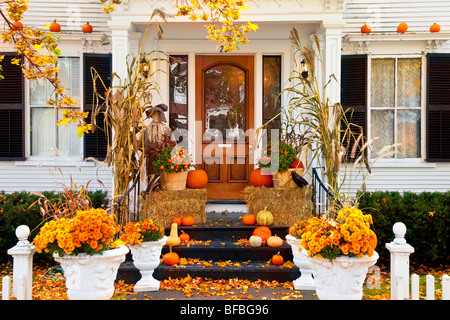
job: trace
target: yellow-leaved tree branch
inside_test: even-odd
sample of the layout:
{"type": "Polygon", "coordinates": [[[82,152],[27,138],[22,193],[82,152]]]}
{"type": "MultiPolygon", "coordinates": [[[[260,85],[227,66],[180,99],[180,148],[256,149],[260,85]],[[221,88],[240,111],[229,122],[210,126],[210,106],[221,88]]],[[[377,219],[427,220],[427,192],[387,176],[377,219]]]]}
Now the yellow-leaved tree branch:
{"type": "MultiPolygon", "coordinates": [[[[0,3],[0,15],[5,23],[4,31],[0,33],[0,37],[4,43],[11,43],[17,51],[17,56],[9,61],[4,61],[4,56],[0,56],[0,62],[5,63],[11,63],[21,67],[25,78],[31,80],[46,78],[54,88],[54,91],[46,102],[47,104],[63,110],[63,119],[57,123],[58,125],[67,124],[70,122],[76,123],[79,137],[90,130],[90,125],[85,122],[87,114],[77,107],[77,103],[72,97],[65,94],[65,86],[59,81],[58,72],[57,60],[61,50],[58,49],[59,37],[52,33],[38,28],[25,26],[20,22],[23,18],[24,13],[28,10],[28,0],[9,0],[0,3]]],[[[0,73],[2,80],[5,77],[0,73]]],[[[0,72],[3,70],[0,65],[0,72]]]]}

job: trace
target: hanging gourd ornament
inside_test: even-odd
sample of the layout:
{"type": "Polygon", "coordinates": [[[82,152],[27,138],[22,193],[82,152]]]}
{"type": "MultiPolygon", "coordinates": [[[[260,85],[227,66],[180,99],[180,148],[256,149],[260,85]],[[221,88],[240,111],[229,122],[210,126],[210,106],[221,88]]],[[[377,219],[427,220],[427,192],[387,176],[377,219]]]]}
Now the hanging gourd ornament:
{"type": "Polygon", "coordinates": [[[93,29],[92,25],[88,24],[90,23],[88,22],[82,26],[82,29],[83,33],[90,33],[94,30],[93,29]]]}
{"type": "Polygon", "coordinates": [[[365,34],[367,34],[371,33],[371,27],[366,24],[361,27],[361,32],[365,34]]]}
{"type": "Polygon", "coordinates": [[[405,23],[400,23],[398,26],[397,31],[398,33],[402,33],[402,34],[406,32],[408,29],[408,25],[405,23]]]}
{"type": "Polygon", "coordinates": [[[23,29],[23,24],[19,21],[14,21],[11,26],[11,29],[15,31],[22,31],[23,29]]]}
{"type": "Polygon", "coordinates": [[[430,32],[434,33],[439,32],[440,32],[441,28],[439,24],[435,23],[431,26],[430,27],[430,32]]]}
{"type": "Polygon", "coordinates": [[[49,28],[50,32],[59,32],[61,31],[61,27],[59,23],[56,22],[56,18],[53,23],[50,24],[49,28]]]}

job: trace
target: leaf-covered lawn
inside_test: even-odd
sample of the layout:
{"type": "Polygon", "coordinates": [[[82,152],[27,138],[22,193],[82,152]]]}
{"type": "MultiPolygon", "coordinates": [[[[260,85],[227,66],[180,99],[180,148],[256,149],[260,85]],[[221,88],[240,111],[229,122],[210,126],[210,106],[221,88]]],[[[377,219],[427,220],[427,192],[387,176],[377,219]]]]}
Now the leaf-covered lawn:
{"type": "MultiPolygon", "coordinates": [[[[260,280],[254,281],[238,279],[214,280],[188,276],[183,278],[161,280],[161,290],[173,291],[187,298],[191,297],[198,299],[213,297],[230,300],[245,299],[254,299],[258,300],[273,299],[282,300],[303,299],[302,292],[294,289],[291,282],[266,281],[260,280]],[[270,287],[271,295],[266,297],[261,291],[270,287]]],[[[53,266],[49,265],[38,264],[34,266],[33,300],[67,300],[67,289],[65,285],[65,278],[59,273],[54,274],[54,279],[47,279],[53,275],[44,276],[45,272],[53,266]]],[[[364,300],[390,300],[390,289],[389,268],[382,266],[373,274],[369,274],[364,289],[364,300]]],[[[415,270],[411,270],[411,274],[415,273],[420,275],[423,280],[427,274],[431,274],[435,277],[436,293],[435,297],[438,301],[442,296],[440,280],[444,274],[450,274],[450,266],[431,269],[424,267],[415,270]]],[[[115,293],[112,299],[119,300],[127,299],[131,300],[136,299],[136,295],[133,291],[134,285],[129,285],[121,281],[115,284],[115,293]]],[[[12,264],[2,264],[0,268],[0,279],[7,275],[12,278],[12,264]]],[[[207,265],[211,262],[196,259],[183,261],[181,263],[201,263],[207,265]]],[[[425,282],[423,281],[420,292],[421,299],[425,299],[425,282]]],[[[140,299],[152,299],[152,294],[140,295],[140,299]]],[[[228,266],[232,262],[224,261],[223,266],[228,266]]]]}

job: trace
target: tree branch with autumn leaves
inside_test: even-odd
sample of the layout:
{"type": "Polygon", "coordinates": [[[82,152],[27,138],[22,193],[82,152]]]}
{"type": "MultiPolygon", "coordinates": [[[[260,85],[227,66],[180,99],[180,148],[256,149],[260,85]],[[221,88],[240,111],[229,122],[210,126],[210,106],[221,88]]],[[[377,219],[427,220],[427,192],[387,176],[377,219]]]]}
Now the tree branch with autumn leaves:
{"type": "MultiPolygon", "coordinates": [[[[46,78],[54,88],[54,91],[46,102],[49,105],[63,110],[63,119],[57,123],[58,125],[67,124],[71,122],[76,122],[78,135],[82,136],[91,129],[91,125],[84,122],[88,114],[75,105],[78,103],[72,97],[65,94],[65,85],[61,84],[58,74],[57,60],[60,55],[60,51],[58,48],[59,38],[52,33],[38,28],[32,28],[19,23],[23,18],[24,13],[28,10],[28,0],[11,0],[0,3],[0,15],[5,22],[4,32],[0,33],[0,38],[6,43],[11,43],[17,51],[17,57],[12,59],[11,63],[21,67],[25,78],[31,80],[46,78]]],[[[4,58],[4,56],[0,56],[0,63],[4,58]]]]}

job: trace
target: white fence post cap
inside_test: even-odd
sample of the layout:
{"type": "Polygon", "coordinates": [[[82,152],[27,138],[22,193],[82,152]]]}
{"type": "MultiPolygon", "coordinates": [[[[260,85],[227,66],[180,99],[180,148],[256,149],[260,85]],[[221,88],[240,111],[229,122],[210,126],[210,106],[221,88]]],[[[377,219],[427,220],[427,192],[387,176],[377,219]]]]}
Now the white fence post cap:
{"type": "Polygon", "coordinates": [[[393,242],[396,244],[406,244],[405,234],[407,229],[404,223],[400,222],[396,222],[393,226],[393,231],[395,235],[395,238],[393,242]]]}

